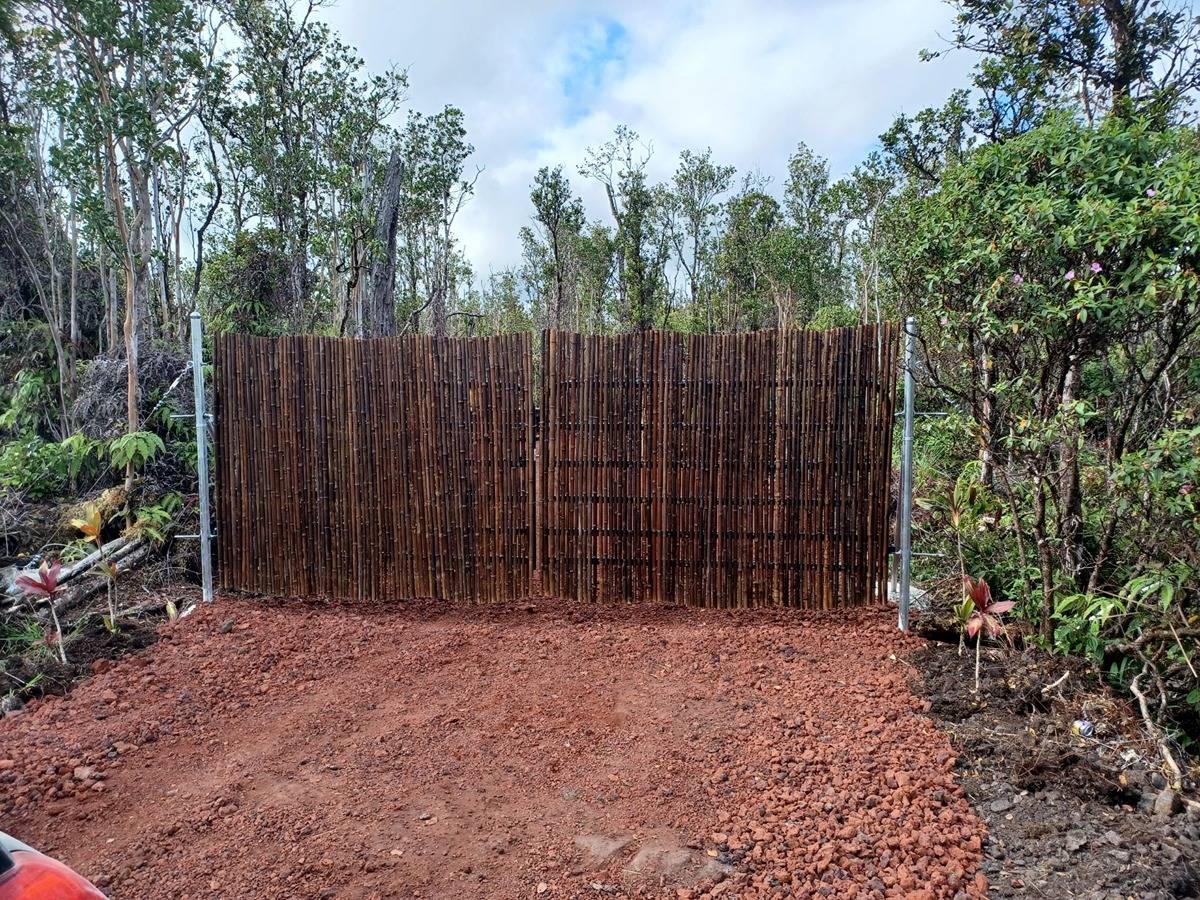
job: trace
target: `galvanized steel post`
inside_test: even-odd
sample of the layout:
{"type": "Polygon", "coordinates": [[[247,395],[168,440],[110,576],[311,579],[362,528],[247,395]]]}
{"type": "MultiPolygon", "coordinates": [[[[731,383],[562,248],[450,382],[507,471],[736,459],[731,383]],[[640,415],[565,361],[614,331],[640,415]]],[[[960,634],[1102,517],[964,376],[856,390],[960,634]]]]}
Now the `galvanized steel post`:
{"type": "Polygon", "coordinates": [[[917,325],[915,317],[909,316],[905,322],[904,393],[904,409],[901,467],[899,525],[900,576],[898,607],[899,611],[899,628],[907,633],[909,626],[910,595],[911,589],[911,541],[913,477],[913,453],[912,448],[915,405],[914,400],[914,369],[916,358],[916,345],[917,325]]]}
{"type": "Polygon", "coordinates": [[[192,366],[193,374],[199,508],[199,533],[201,560],[202,597],[205,602],[213,601],[213,576],[212,569],[208,458],[209,440],[208,418],[205,408],[205,384],[203,364],[202,324],[199,312],[194,310],[190,316],[192,366]]]}

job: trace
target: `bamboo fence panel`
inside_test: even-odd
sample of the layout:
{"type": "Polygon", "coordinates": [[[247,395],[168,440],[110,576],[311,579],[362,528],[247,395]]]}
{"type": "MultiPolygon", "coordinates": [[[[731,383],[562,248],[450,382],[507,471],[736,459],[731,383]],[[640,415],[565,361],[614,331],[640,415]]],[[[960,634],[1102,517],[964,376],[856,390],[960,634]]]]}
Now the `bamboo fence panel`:
{"type": "Polygon", "coordinates": [[[897,338],[894,324],[822,331],[789,331],[691,336],[653,331],[609,337],[548,332],[543,336],[538,565],[547,594],[597,600],[648,600],[714,607],[779,605],[826,608],[882,602],[885,598],[897,338]]]}
{"type": "Polygon", "coordinates": [[[305,336],[271,339],[231,334],[215,337],[217,544],[221,587],[282,595],[325,595],[344,598],[431,597],[486,602],[526,596],[530,590],[532,533],[532,339],[528,334],[476,339],[388,338],[357,341],[305,336]]]}

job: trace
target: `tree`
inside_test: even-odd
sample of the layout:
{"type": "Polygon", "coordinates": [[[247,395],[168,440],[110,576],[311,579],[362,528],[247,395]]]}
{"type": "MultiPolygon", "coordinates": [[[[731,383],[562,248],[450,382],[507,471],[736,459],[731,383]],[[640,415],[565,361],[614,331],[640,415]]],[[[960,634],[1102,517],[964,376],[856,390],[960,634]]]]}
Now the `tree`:
{"type": "Polygon", "coordinates": [[[608,329],[610,318],[609,311],[611,303],[615,277],[616,244],[611,230],[599,223],[593,223],[581,233],[578,246],[578,299],[581,330],[589,329],[596,333],[605,333],[608,329]]]}
{"type": "Polygon", "coordinates": [[[1080,110],[1090,124],[1110,111],[1127,118],[1141,116],[1162,123],[1191,119],[1191,97],[1200,85],[1200,22],[1192,3],[1181,0],[1029,0],[1000,4],[989,0],[956,0],[957,15],[953,46],[984,54],[974,79],[983,97],[977,123],[992,140],[1020,133],[1037,124],[1048,110],[1069,105],[1080,110]]]}
{"type": "MultiPolygon", "coordinates": [[[[1118,479],[1127,456],[1152,445],[1182,417],[1194,416],[1199,386],[1190,362],[1200,347],[1200,261],[1194,222],[1200,206],[1200,145],[1192,130],[1156,131],[1145,123],[1110,122],[1094,130],[1059,116],[1015,139],[984,147],[943,174],[940,187],[911,206],[915,229],[890,262],[904,289],[913,293],[928,343],[928,376],[940,394],[971,417],[973,437],[994,460],[1017,546],[1033,546],[1040,585],[1017,584],[1022,594],[1041,597],[1036,611],[1043,637],[1051,637],[1056,598],[1075,593],[1093,594],[1111,581],[1123,515],[1118,479]]],[[[1121,572],[1134,575],[1140,550],[1127,546],[1121,572]]]]}
{"type": "Polygon", "coordinates": [[[968,91],[960,90],[954,92],[940,109],[927,108],[911,118],[902,114],[880,138],[884,150],[915,189],[920,190],[936,186],[943,169],[961,160],[974,144],[968,91]]]}
{"type": "MultiPolygon", "coordinates": [[[[139,4],[80,4],[65,0],[42,5],[36,20],[50,39],[41,49],[57,62],[43,66],[46,71],[58,69],[65,149],[74,154],[73,167],[82,171],[91,152],[99,155],[104,205],[92,209],[96,229],[107,236],[122,262],[124,278],[124,347],[127,370],[127,427],[130,434],[140,430],[138,366],[142,322],[147,317],[152,260],[155,248],[151,191],[155,170],[172,154],[173,144],[195,114],[200,72],[207,54],[201,42],[202,20],[194,6],[185,3],[139,4]],[[142,50],[148,46],[156,49],[152,57],[142,50]]],[[[126,486],[132,486],[133,468],[127,467],[126,486]]]]}
{"type": "Polygon", "coordinates": [[[448,106],[433,117],[411,112],[401,138],[405,162],[406,178],[405,197],[401,208],[402,258],[407,286],[406,304],[410,327],[415,331],[426,308],[430,310],[432,331],[437,336],[446,336],[450,299],[455,293],[459,260],[454,224],[463,206],[473,193],[480,169],[469,178],[464,175],[466,161],[475,150],[466,139],[465,117],[459,108],[448,106]]]}
{"type": "Polygon", "coordinates": [[[0,232],[7,235],[5,258],[18,294],[31,293],[46,324],[58,371],[58,435],[65,436],[74,430],[70,415],[74,392],[75,353],[79,339],[78,290],[77,197],[63,173],[49,162],[50,150],[55,147],[54,132],[60,121],[47,107],[58,94],[58,80],[46,67],[51,60],[47,52],[26,52],[21,41],[12,43],[13,64],[36,77],[21,79],[8,72],[0,82],[0,104],[4,140],[0,144],[0,172],[4,181],[0,194],[0,232]]]}
{"type": "Polygon", "coordinates": [[[789,279],[796,294],[796,301],[807,319],[818,306],[826,304],[840,304],[842,300],[840,273],[844,249],[833,218],[828,164],[802,142],[788,162],[788,176],[784,193],[784,207],[795,235],[791,258],[794,264],[789,279]]]}
{"type": "Polygon", "coordinates": [[[347,299],[341,276],[345,241],[366,241],[375,220],[354,202],[363,189],[361,176],[378,141],[389,136],[384,124],[403,98],[408,83],[404,73],[393,70],[362,79],[363,61],[325,25],[312,19],[316,0],[308,0],[296,7],[287,0],[233,0],[232,17],[240,43],[237,53],[237,76],[230,88],[231,99],[218,110],[218,124],[228,137],[227,171],[240,199],[235,231],[249,218],[261,217],[271,224],[289,261],[286,285],[291,329],[304,331],[336,315],[344,319],[347,299]],[[327,278],[325,296],[315,295],[314,263],[324,256],[327,278]]]}
{"type": "Polygon", "coordinates": [[[717,325],[711,271],[716,253],[716,230],[721,211],[718,198],[729,190],[735,171],[735,167],[717,165],[712,162],[711,148],[699,153],[683,150],[667,196],[672,244],[679,264],[687,275],[690,302],[694,315],[698,315],[705,331],[712,333],[717,325]]]}
{"type": "Polygon", "coordinates": [[[358,313],[356,331],[359,336],[391,336],[396,330],[395,282],[397,229],[400,210],[400,195],[403,187],[404,161],[400,148],[392,149],[379,202],[370,263],[367,299],[358,313]]]}
{"type": "Polygon", "coordinates": [[[217,332],[234,331],[263,336],[285,335],[290,329],[290,301],[287,278],[290,262],[277,235],[267,225],[258,228],[240,230],[217,242],[203,271],[200,294],[200,306],[211,328],[217,332]]]}
{"type": "Polygon", "coordinates": [[[546,302],[548,327],[558,329],[569,304],[573,305],[570,270],[584,217],[582,202],[573,193],[560,165],[552,169],[543,166],[538,172],[531,190],[531,200],[535,210],[533,220],[540,233],[540,239],[547,252],[546,264],[549,269],[551,288],[546,302]]]}
{"type": "Polygon", "coordinates": [[[663,310],[665,293],[664,269],[669,245],[658,207],[660,197],[647,182],[646,169],[650,156],[649,148],[641,144],[638,134],[625,126],[618,126],[612,140],[596,148],[589,148],[580,173],[599,182],[604,187],[616,228],[614,239],[619,304],[622,316],[634,329],[643,330],[653,327],[663,310]]]}
{"type": "Polygon", "coordinates": [[[741,190],[726,202],[726,229],[719,244],[718,266],[724,287],[725,299],[724,309],[717,323],[718,330],[753,329],[763,326],[773,302],[771,295],[772,286],[764,274],[764,247],[769,237],[782,223],[782,212],[779,202],[764,191],[765,185],[749,176],[743,181],[741,190]]]}
{"type": "Polygon", "coordinates": [[[883,257],[889,226],[900,229],[901,223],[889,220],[888,215],[895,203],[897,173],[893,164],[878,153],[872,153],[864,163],[856,167],[848,177],[840,180],[830,188],[828,198],[840,245],[837,255],[839,262],[836,277],[853,298],[860,322],[883,321],[886,286],[883,269],[883,257]]]}

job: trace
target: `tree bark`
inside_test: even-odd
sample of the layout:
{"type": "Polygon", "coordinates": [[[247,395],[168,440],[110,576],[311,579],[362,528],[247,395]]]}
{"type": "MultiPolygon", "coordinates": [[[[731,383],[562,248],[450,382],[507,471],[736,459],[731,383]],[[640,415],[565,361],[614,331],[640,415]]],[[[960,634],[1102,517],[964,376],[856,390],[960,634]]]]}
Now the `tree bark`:
{"type": "Polygon", "coordinates": [[[1035,475],[1036,489],[1034,530],[1042,582],[1042,594],[1039,627],[1039,635],[1048,642],[1053,636],[1052,616],[1054,601],[1053,557],[1046,528],[1046,512],[1047,502],[1045,476],[1040,472],[1035,475]]]}
{"type": "Polygon", "coordinates": [[[400,148],[396,147],[390,156],[376,218],[368,287],[369,295],[364,306],[364,318],[360,330],[362,336],[388,336],[396,334],[395,279],[397,231],[400,199],[403,186],[404,164],[400,148]]]}
{"type": "MultiPolygon", "coordinates": [[[[1076,424],[1072,424],[1067,428],[1062,441],[1059,457],[1061,475],[1060,488],[1061,513],[1060,518],[1060,537],[1062,544],[1063,566],[1065,575],[1072,580],[1078,580],[1082,566],[1082,497],[1080,484],[1079,451],[1083,436],[1076,424]]],[[[1075,402],[1081,375],[1081,366],[1078,352],[1072,352],[1070,357],[1061,395],[1064,409],[1075,402]]]]}

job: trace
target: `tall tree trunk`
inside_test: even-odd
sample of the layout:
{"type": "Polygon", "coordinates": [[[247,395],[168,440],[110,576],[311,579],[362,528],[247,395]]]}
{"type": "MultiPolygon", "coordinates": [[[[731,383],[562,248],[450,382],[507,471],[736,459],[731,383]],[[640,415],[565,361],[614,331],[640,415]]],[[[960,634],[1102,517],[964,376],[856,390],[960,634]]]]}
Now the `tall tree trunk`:
{"type": "MultiPolygon", "coordinates": [[[[1059,497],[1060,505],[1060,537],[1062,548],[1064,574],[1070,579],[1078,581],[1082,568],[1082,525],[1083,517],[1080,481],[1079,454],[1082,438],[1080,429],[1073,419],[1064,432],[1059,455],[1060,475],[1059,497]]],[[[1073,351],[1070,357],[1061,395],[1061,402],[1064,409],[1073,404],[1077,394],[1081,375],[1079,353],[1073,351]]]]}
{"type": "Polygon", "coordinates": [[[1054,602],[1053,556],[1046,526],[1047,497],[1046,493],[1045,476],[1040,472],[1035,475],[1035,515],[1033,527],[1042,581],[1042,595],[1039,622],[1039,634],[1044,640],[1051,641],[1053,634],[1052,617],[1054,602]]]}
{"type": "Polygon", "coordinates": [[[388,336],[396,333],[395,296],[396,243],[400,201],[403,184],[404,166],[402,155],[398,146],[391,153],[377,212],[370,266],[369,285],[369,298],[365,304],[366,318],[361,330],[364,336],[388,336]]]}
{"type": "Polygon", "coordinates": [[[980,453],[980,482],[990,488],[994,479],[994,466],[993,447],[995,424],[995,414],[992,388],[993,380],[990,349],[986,341],[981,341],[981,388],[982,400],[981,405],[982,431],[980,453]]]}
{"type": "MultiPolygon", "coordinates": [[[[79,239],[76,209],[76,193],[72,191],[69,198],[71,207],[69,225],[70,257],[70,268],[68,294],[69,300],[69,338],[72,356],[78,355],[81,339],[78,310],[79,239]]],[[[73,394],[74,386],[74,365],[67,375],[73,394]]]]}
{"type": "Polygon", "coordinates": [[[549,317],[550,321],[550,328],[557,329],[560,325],[563,304],[564,286],[563,268],[559,244],[559,237],[557,227],[551,231],[550,235],[552,252],[554,263],[555,291],[554,296],[554,306],[549,317]]]}
{"type": "MultiPolygon", "coordinates": [[[[149,294],[149,264],[153,246],[153,228],[149,180],[145,169],[127,155],[126,151],[126,169],[132,203],[133,221],[127,224],[123,211],[123,199],[119,194],[112,199],[119,211],[118,220],[126,249],[124,254],[126,282],[123,336],[127,369],[126,409],[127,415],[127,433],[131,434],[140,430],[140,383],[139,374],[141,333],[149,294]]],[[[131,460],[126,468],[125,485],[127,494],[133,489],[134,467],[131,460]]],[[[118,185],[118,179],[114,176],[111,183],[118,185]]]]}
{"type": "Polygon", "coordinates": [[[439,281],[434,290],[431,307],[432,315],[432,329],[434,337],[445,337],[447,333],[448,316],[444,284],[439,281]]]}
{"type": "Polygon", "coordinates": [[[164,227],[159,174],[156,166],[151,173],[151,223],[153,236],[160,255],[156,280],[160,321],[160,332],[165,337],[170,339],[173,335],[174,318],[169,305],[169,262],[170,254],[167,236],[164,227]]]}
{"type": "Polygon", "coordinates": [[[1113,45],[1113,109],[1119,113],[1129,112],[1128,105],[1133,85],[1137,79],[1139,66],[1134,30],[1137,26],[1136,17],[1137,0],[1103,0],[1104,14],[1108,24],[1113,45]]]}

